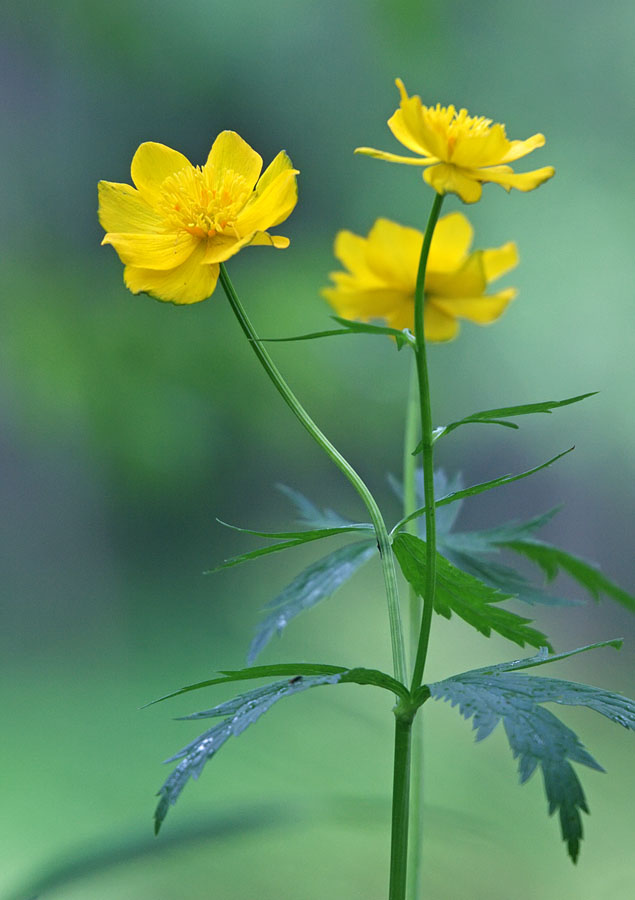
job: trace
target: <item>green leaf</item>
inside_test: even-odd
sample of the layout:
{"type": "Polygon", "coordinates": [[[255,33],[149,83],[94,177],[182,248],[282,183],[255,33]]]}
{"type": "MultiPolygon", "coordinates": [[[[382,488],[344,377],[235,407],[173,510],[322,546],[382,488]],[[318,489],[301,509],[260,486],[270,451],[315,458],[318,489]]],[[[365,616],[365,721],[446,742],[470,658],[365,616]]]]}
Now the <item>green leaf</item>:
{"type": "Polygon", "coordinates": [[[318,529],[284,532],[271,532],[254,530],[235,526],[217,519],[219,523],[226,527],[239,532],[273,539],[296,540],[302,543],[353,531],[375,531],[371,523],[354,523],[337,526],[318,529]]]}
{"type": "Polygon", "coordinates": [[[561,510],[562,506],[557,506],[526,521],[516,520],[511,520],[499,526],[483,530],[477,530],[465,533],[457,532],[444,536],[450,545],[482,552],[497,552],[499,546],[503,541],[512,540],[529,536],[549,523],[561,510]]]}
{"type": "Polygon", "coordinates": [[[397,344],[397,349],[401,350],[404,345],[415,346],[415,339],[408,329],[402,331],[385,326],[380,326],[349,320],[336,316],[330,317],[345,327],[338,329],[332,329],[284,338],[259,338],[258,343],[279,342],[293,342],[310,340],[328,337],[361,333],[363,334],[388,335],[394,337],[397,344]]]}
{"type": "MultiPolygon", "coordinates": [[[[575,449],[574,445],[565,451],[564,451],[545,462],[531,469],[515,475],[507,475],[460,490],[454,491],[435,501],[435,507],[439,507],[462,499],[466,497],[475,495],[494,488],[526,478],[551,465],[575,449]]],[[[426,513],[426,507],[422,506],[408,516],[398,521],[391,531],[392,535],[408,522],[426,513]]]]}
{"type": "MultiPolygon", "coordinates": [[[[449,477],[443,469],[436,469],[433,474],[434,496],[440,498],[447,495],[453,495],[464,488],[464,481],[460,471],[449,477]]],[[[437,510],[435,518],[437,538],[451,531],[460,512],[462,501],[451,505],[446,503],[442,508],[435,504],[437,510]]],[[[421,467],[417,467],[415,474],[415,491],[416,501],[423,502],[424,498],[423,471],[421,467]]],[[[403,483],[392,474],[388,474],[388,482],[396,497],[403,507],[403,483]]],[[[425,539],[425,521],[420,516],[418,524],[418,530],[419,536],[425,539]]]]}
{"type": "Polygon", "coordinates": [[[353,683],[361,685],[368,685],[382,688],[404,699],[410,699],[410,693],[407,687],[388,674],[378,670],[361,667],[346,670],[341,676],[340,683],[353,683]]]}
{"type": "Polygon", "coordinates": [[[361,684],[371,684],[385,688],[401,696],[409,696],[408,690],[399,682],[390,676],[378,670],[362,668],[350,668],[318,663],[282,663],[260,666],[253,666],[237,670],[223,670],[214,678],[191,684],[149,702],[141,708],[145,708],[180,695],[212,686],[240,681],[279,676],[295,678],[299,676],[328,675],[340,675],[342,682],[353,682],[361,684]]]}
{"type": "MultiPolygon", "coordinates": [[[[493,630],[521,646],[528,644],[535,647],[550,646],[549,641],[544,634],[528,626],[529,620],[494,605],[511,598],[461,570],[437,553],[436,561],[437,569],[435,601],[435,611],[450,619],[452,611],[488,638],[493,630]]],[[[393,540],[393,549],[405,577],[420,597],[425,594],[426,557],[426,543],[420,539],[407,533],[399,533],[393,540]]]]}
{"type": "Polygon", "coordinates": [[[487,558],[493,554],[499,554],[501,548],[500,541],[530,535],[536,530],[547,524],[559,509],[555,508],[526,522],[512,521],[496,528],[480,531],[441,533],[438,538],[438,546],[441,553],[459,568],[480,579],[489,585],[505,593],[514,595],[518,599],[531,605],[537,604],[550,605],[576,605],[577,602],[564,597],[551,595],[541,588],[533,585],[522,575],[512,568],[487,558]]]}
{"type": "Polygon", "coordinates": [[[364,541],[341,547],[307,567],[272,601],[264,608],[272,610],[259,625],[255,636],[250,646],[247,659],[250,666],[276,633],[280,635],[289,622],[302,612],[316,605],[333,594],[340,586],[352,577],[359,568],[377,552],[376,542],[364,541]]]}
{"type": "Polygon", "coordinates": [[[160,799],[155,812],[155,834],[158,832],[170,806],[175,803],[190,778],[198,778],[208,760],[212,758],[230,737],[238,736],[282,698],[322,685],[342,683],[353,683],[380,687],[404,699],[410,696],[407,688],[389,675],[377,670],[361,668],[348,669],[320,664],[286,664],[270,666],[264,666],[225,672],[223,676],[183,688],[161,699],[210,685],[284,674],[291,677],[256,688],[210,709],[184,717],[184,719],[221,718],[220,722],[196,738],[165,762],[179,762],[158,792],[160,799]]]}
{"type": "Polygon", "coordinates": [[[142,708],[148,707],[179,695],[216,685],[245,680],[254,680],[259,678],[283,676],[288,677],[320,675],[339,675],[348,670],[344,667],[322,664],[298,663],[281,663],[261,666],[255,666],[238,670],[222,670],[214,678],[191,684],[183,687],[147,703],[142,708]]]}
{"type": "Polygon", "coordinates": [[[598,642],[568,651],[550,655],[546,647],[542,647],[535,656],[511,661],[470,671],[470,675],[479,674],[497,674],[549,664],[558,661],[592,650],[610,647],[618,650],[622,647],[623,639],[613,639],[605,641],[598,642]]]}
{"type": "Polygon", "coordinates": [[[352,526],[357,525],[353,521],[342,516],[330,508],[321,509],[300,492],[280,483],[275,486],[288,498],[295,507],[298,514],[297,520],[310,528],[317,529],[352,526]]]}
{"type": "Polygon", "coordinates": [[[533,538],[524,539],[504,538],[496,542],[500,546],[506,547],[532,560],[544,571],[548,581],[552,581],[561,569],[577,581],[598,602],[604,593],[633,612],[635,612],[635,598],[615,584],[594,566],[582,559],[549,544],[533,538]]]}
{"type": "Polygon", "coordinates": [[[550,594],[539,587],[532,585],[523,575],[512,568],[474,553],[453,549],[454,542],[449,543],[439,542],[439,550],[443,556],[460,569],[468,574],[473,576],[491,587],[530,605],[565,606],[571,606],[578,605],[576,601],[550,594]]]}
{"type": "MultiPolygon", "coordinates": [[[[516,429],[520,427],[515,423],[505,421],[506,418],[538,413],[545,413],[550,414],[552,410],[579,402],[599,392],[590,392],[577,396],[558,401],[553,400],[487,410],[475,413],[447,425],[438,427],[435,431],[435,440],[450,433],[458,427],[469,424],[496,424],[516,429]]],[[[422,448],[421,443],[414,452],[420,452],[422,448]]]]}
{"type": "Polygon", "coordinates": [[[381,335],[388,335],[394,337],[397,345],[398,351],[407,344],[413,347],[417,345],[412,333],[407,329],[399,330],[386,326],[381,326],[350,320],[337,316],[332,316],[333,319],[345,327],[349,333],[355,333],[381,335]]]}
{"type": "Polygon", "coordinates": [[[250,560],[266,555],[299,546],[303,544],[339,534],[348,533],[352,531],[373,531],[372,525],[361,524],[356,525],[297,532],[282,532],[278,533],[260,532],[239,528],[235,526],[226,526],[236,530],[256,535],[272,538],[279,537],[284,538],[283,541],[230,558],[211,570],[207,570],[204,574],[213,574],[224,569],[238,565],[250,560]]]}
{"type": "MultiPolygon", "coordinates": [[[[566,681],[524,675],[508,674],[504,667],[518,668],[539,665],[602,645],[592,645],[549,658],[543,653],[533,658],[464,673],[427,686],[432,697],[458,705],[461,713],[466,719],[472,718],[477,742],[488,737],[501,719],[514,757],[519,759],[520,783],[526,782],[539,764],[542,770],[550,815],[558,809],[563,840],[567,842],[569,854],[573,861],[577,860],[582,832],[581,810],[588,812],[585,795],[571,762],[577,762],[602,772],[601,767],[585,749],[577,736],[554,715],[538,704],[546,702],[587,707],[629,729],[635,729],[635,703],[623,696],[590,686],[566,681]]],[[[606,642],[615,647],[617,642],[606,642]]]]}
{"type": "Polygon", "coordinates": [[[212,758],[230,737],[236,737],[257,720],[282,698],[318,686],[337,683],[340,679],[340,674],[301,676],[257,688],[203,713],[196,714],[191,718],[208,717],[222,717],[223,721],[209,729],[164,762],[168,763],[180,761],[157,793],[160,798],[154,814],[156,835],[170,807],[174,805],[190,778],[198,779],[207,761],[212,758]]]}

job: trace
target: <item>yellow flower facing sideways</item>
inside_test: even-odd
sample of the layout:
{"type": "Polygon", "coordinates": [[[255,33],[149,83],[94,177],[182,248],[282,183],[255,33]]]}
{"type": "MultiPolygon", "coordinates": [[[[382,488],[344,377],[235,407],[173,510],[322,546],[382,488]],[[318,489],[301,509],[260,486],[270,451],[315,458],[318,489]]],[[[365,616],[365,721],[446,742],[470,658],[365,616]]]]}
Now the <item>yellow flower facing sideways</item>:
{"type": "Polygon", "coordinates": [[[206,299],[215,289],[221,264],[247,245],[265,245],[286,249],[289,238],[269,234],[268,230],[287,219],[297,203],[296,171],[284,150],[280,152],[261,176],[263,160],[236,132],[224,131],[215,140],[204,166],[193,166],[183,154],[159,143],[141,143],[132,160],[131,175],[134,186],[103,181],[99,183],[99,221],[107,233],[101,243],[113,245],[124,265],[124,282],[133,293],[145,292],[157,299],[180,304],[192,304],[206,299]]]}
{"type": "MultiPolygon", "coordinates": [[[[335,241],[335,254],[348,271],[332,273],[331,277],[335,284],[322,292],[340,317],[366,321],[383,319],[391,328],[414,330],[414,297],[423,233],[385,219],[378,219],[365,239],[349,231],[339,231],[335,241]]],[[[438,220],[431,242],[425,280],[424,325],[425,339],[431,341],[446,341],[455,337],[459,330],[457,319],[464,318],[482,325],[492,322],[499,317],[516,294],[516,289],[508,288],[490,295],[485,293],[488,284],[518,265],[517,247],[512,241],[498,248],[469,252],[473,236],[472,226],[462,213],[451,213],[438,220]]]]}
{"type": "Polygon", "coordinates": [[[425,107],[418,96],[409,97],[402,81],[397,78],[396,83],[401,96],[400,106],[387,123],[397,140],[419,156],[414,158],[402,156],[365,147],[356,148],[356,152],[393,162],[424,166],[423,179],[440,194],[455,193],[467,204],[480,200],[483,182],[492,182],[500,185],[508,191],[512,188],[525,192],[536,188],[554,175],[555,169],[549,166],[525,173],[515,173],[509,164],[544,145],[545,139],[542,134],[536,134],[524,141],[507,139],[504,125],[485,118],[469,116],[466,109],[456,110],[454,106],[425,107]]]}

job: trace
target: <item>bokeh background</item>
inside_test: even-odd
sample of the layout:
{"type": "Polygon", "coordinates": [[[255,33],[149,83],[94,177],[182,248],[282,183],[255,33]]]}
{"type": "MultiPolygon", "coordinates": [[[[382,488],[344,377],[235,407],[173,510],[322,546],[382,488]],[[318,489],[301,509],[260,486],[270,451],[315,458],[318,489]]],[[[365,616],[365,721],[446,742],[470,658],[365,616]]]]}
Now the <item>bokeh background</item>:
{"type": "MultiPolygon", "coordinates": [[[[125,292],[120,262],[102,240],[95,213],[97,180],[128,181],[131,155],[142,140],[160,140],[202,163],[217,132],[234,128],[269,160],[284,146],[300,171],[300,204],[281,232],[293,238],[289,251],[249,250],[231,262],[231,274],[262,335],[290,335],[330,326],[319,290],[333,266],[332,238],[341,226],[365,233],[379,214],[422,227],[431,198],[413,170],[353,156],[357,144],[398,150],[384,123],[397,104],[396,75],[427,102],[453,102],[506,123],[511,138],[544,131],[548,145],[528,160],[529,167],[555,164],[557,178],[528,196],[486,187],[483,202],[469,210],[481,247],[517,240],[523,263],[509,280],[521,293],[502,321],[489,330],[466,325],[459,340],[430,352],[437,422],[478,409],[600,390],[599,396],[551,415],[524,420],[522,430],[462,429],[440,449],[439,464],[472,482],[533,466],[575,443],[576,452],[534,478],[472,500],[462,511],[461,525],[483,526],[567,504],[544,536],[601,564],[608,575],[633,591],[633,387],[632,115],[634,21],[630,2],[403,0],[232,0],[9,1],[0,15],[2,126],[2,366],[0,378],[3,591],[0,893],[5,899],[140,900],[384,898],[387,868],[392,727],[388,697],[354,686],[312,692],[280,705],[212,763],[171,812],[158,841],[150,834],[155,792],[168,772],[159,763],[194,736],[196,726],[170,718],[222,700],[222,690],[138,711],[143,701],[241,663],[261,607],[325,547],[296,550],[209,578],[202,571],[256,543],[219,526],[215,517],[258,529],[289,529],[293,515],[274,485],[282,481],[358,519],[363,511],[349,486],[303,434],[257,367],[220,293],[193,308],[176,308],[125,292]]],[[[521,789],[502,731],[475,747],[469,727],[454,710],[440,704],[427,708],[427,859],[430,900],[632,897],[632,744],[627,733],[588,712],[562,711],[609,773],[582,772],[592,813],[579,865],[570,866],[537,777],[521,789]]],[[[274,356],[315,417],[372,486],[391,520],[399,515],[385,475],[399,472],[408,360],[383,339],[354,338],[274,347],[274,356]]],[[[371,567],[331,600],[293,624],[262,660],[312,660],[390,667],[378,568],[371,567]]],[[[623,652],[599,651],[555,667],[551,673],[632,693],[633,617],[608,601],[563,611],[535,611],[559,649],[624,635],[623,652]]],[[[517,647],[436,619],[429,678],[516,656],[517,647]]],[[[558,587],[574,599],[580,595],[566,580],[558,587]]]]}

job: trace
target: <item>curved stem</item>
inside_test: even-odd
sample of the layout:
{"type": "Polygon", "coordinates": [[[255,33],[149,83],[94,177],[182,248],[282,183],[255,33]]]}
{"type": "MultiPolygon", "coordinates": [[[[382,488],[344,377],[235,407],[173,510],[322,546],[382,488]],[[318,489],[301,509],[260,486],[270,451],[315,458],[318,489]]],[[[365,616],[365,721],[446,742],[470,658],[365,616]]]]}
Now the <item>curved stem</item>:
{"type": "Polygon", "coordinates": [[[394,673],[396,679],[402,683],[406,683],[405,651],[399,604],[398,588],[394,560],[387,528],[375,499],[361,478],[349,463],[330,442],[310,417],[294,394],[273,362],[268,352],[258,337],[237,295],[225,268],[221,262],[219,278],[229,302],[242,330],[248,339],[253,350],[270,379],[292,412],[316,442],[348,479],[360,496],[367,508],[375,531],[381,560],[388,606],[394,673]]]}
{"type": "Polygon", "coordinates": [[[416,690],[422,682],[428,646],[433,608],[436,579],[436,530],[433,476],[433,447],[430,393],[424,327],[424,290],[427,261],[433,234],[440,212],[444,195],[436,194],[429,217],[423,242],[419,264],[415,293],[415,336],[417,345],[415,350],[420,400],[424,491],[426,534],[426,581],[418,646],[412,679],[411,690],[416,690]]]}

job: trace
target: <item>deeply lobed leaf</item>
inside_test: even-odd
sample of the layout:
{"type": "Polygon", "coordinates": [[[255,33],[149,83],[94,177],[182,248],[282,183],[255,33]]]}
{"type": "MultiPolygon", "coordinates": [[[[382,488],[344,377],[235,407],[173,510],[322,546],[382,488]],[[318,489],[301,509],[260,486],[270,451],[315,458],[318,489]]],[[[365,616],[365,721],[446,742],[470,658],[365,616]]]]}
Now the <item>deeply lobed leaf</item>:
{"type": "Polygon", "coordinates": [[[155,811],[155,834],[158,832],[170,806],[174,805],[190,778],[198,779],[205,765],[232,736],[237,736],[257,720],[282,698],[320,685],[337,683],[341,676],[336,674],[303,677],[299,675],[287,680],[273,683],[246,693],[239,697],[196,715],[191,718],[212,717],[224,717],[222,721],[199,736],[164,762],[180,761],[157,793],[160,799],[155,811]]]}
{"type": "Polygon", "coordinates": [[[378,552],[375,542],[364,541],[341,547],[307,567],[272,601],[267,606],[271,611],[258,626],[255,636],[250,646],[247,659],[248,664],[252,664],[259,654],[276,634],[280,635],[292,619],[330,596],[344,583],[369,559],[378,552]]]}
{"type": "Polygon", "coordinates": [[[379,687],[403,698],[410,698],[406,687],[387,674],[377,670],[362,668],[349,669],[323,664],[280,664],[225,672],[219,677],[187,686],[160,700],[211,685],[283,674],[290,677],[254,689],[207,710],[183,717],[185,719],[221,718],[221,721],[189,743],[165,762],[179,762],[158,792],[160,799],[155,812],[155,834],[159,831],[170,807],[174,805],[190,778],[197,779],[206,764],[231,737],[237,737],[281,699],[317,686],[341,683],[354,683],[379,687]]]}
{"type": "Polygon", "coordinates": [[[520,782],[524,784],[539,765],[542,771],[550,816],[558,810],[563,838],[567,843],[568,851],[573,861],[577,860],[583,832],[580,811],[588,811],[583,789],[570,762],[577,762],[602,772],[601,767],[582,745],[577,735],[550,712],[538,704],[546,702],[587,707],[629,729],[635,729],[635,702],[620,695],[590,686],[556,679],[510,674],[510,669],[539,665],[596,647],[609,645],[616,646],[619,642],[607,642],[579,649],[550,658],[543,652],[532,658],[464,673],[427,686],[432,697],[449,701],[452,706],[457,705],[465,719],[472,719],[477,741],[488,737],[501,719],[514,757],[519,759],[520,782]]]}
{"type": "MultiPolygon", "coordinates": [[[[435,601],[435,611],[449,619],[453,611],[488,638],[493,630],[521,646],[528,644],[537,648],[550,645],[546,635],[527,625],[531,621],[495,605],[511,598],[461,570],[437,553],[436,561],[437,571],[435,601]]],[[[420,538],[401,532],[393,540],[393,549],[405,578],[419,595],[424,596],[426,584],[426,544],[420,538]]]]}
{"type": "Polygon", "coordinates": [[[635,613],[635,598],[615,584],[598,569],[586,561],[563,550],[533,538],[505,537],[495,542],[500,546],[506,547],[532,560],[544,571],[548,581],[553,580],[560,570],[566,572],[596,600],[600,600],[602,595],[609,596],[631,611],[635,613]]]}

